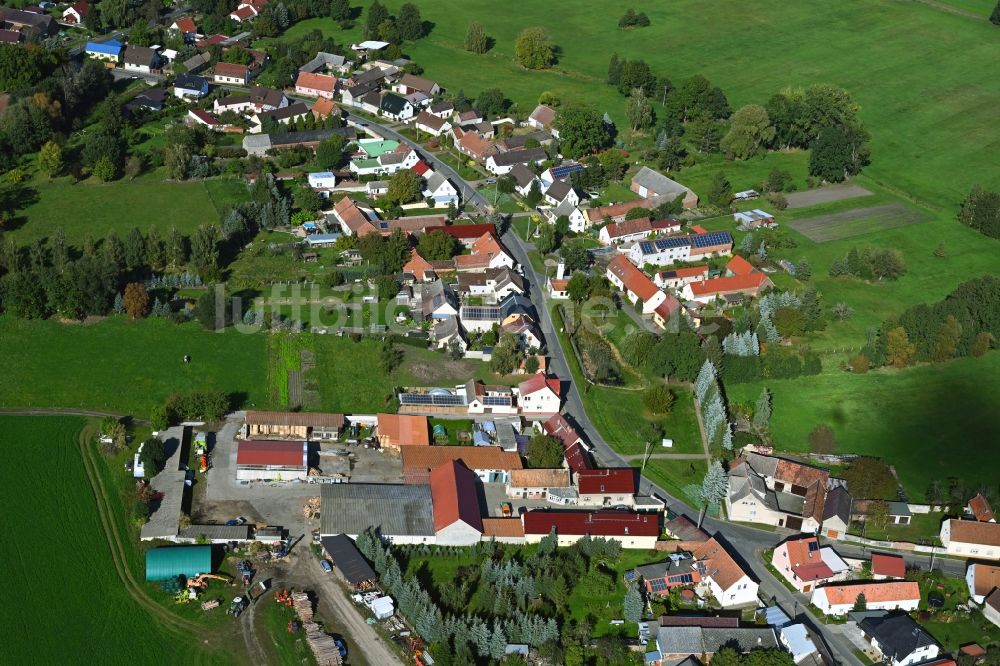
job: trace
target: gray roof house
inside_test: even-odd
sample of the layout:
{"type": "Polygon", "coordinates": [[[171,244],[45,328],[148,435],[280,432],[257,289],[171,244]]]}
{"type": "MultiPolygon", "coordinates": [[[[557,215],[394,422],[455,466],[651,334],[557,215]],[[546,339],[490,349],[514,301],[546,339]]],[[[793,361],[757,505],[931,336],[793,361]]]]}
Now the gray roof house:
{"type": "Polygon", "coordinates": [[[933,637],[906,613],[894,613],[881,617],[867,617],[860,622],[858,626],[875,649],[882,654],[886,662],[895,666],[920,663],[938,656],[940,647],[933,637]]]}
{"type": "Polygon", "coordinates": [[[323,52],[318,52],[314,58],[300,67],[298,71],[314,73],[321,70],[330,71],[345,71],[347,64],[346,58],[340,55],[323,52]]]}
{"type": "Polygon", "coordinates": [[[134,46],[129,45],[125,51],[123,61],[123,68],[126,69],[145,72],[153,69],[157,63],[157,53],[153,48],[134,46]]]}
{"type": "Polygon", "coordinates": [[[824,507],[822,529],[823,534],[830,538],[839,538],[848,531],[851,519],[851,511],[853,499],[844,486],[837,486],[828,492],[824,507]]]}
{"type": "Polygon", "coordinates": [[[713,655],[723,647],[734,647],[744,654],[756,649],[771,649],[780,647],[773,628],[756,627],[748,628],[727,628],[692,626],[667,626],[659,628],[656,638],[656,644],[663,660],[678,660],[693,655],[713,655]]]}
{"type": "Polygon", "coordinates": [[[692,208],[698,205],[698,196],[689,188],[652,169],[644,166],[632,177],[630,189],[640,196],[645,198],[664,197],[672,200],[679,196],[684,195],[684,208],[692,208]]]}

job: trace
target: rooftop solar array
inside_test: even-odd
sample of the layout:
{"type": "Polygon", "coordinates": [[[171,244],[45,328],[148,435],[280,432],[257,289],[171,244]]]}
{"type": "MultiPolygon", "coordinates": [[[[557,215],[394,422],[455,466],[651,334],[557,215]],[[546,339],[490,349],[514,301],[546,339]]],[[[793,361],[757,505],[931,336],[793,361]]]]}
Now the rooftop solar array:
{"type": "Polygon", "coordinates": [[[582,171],[584,168],[583,164],[576,163],[572,164],[564,164],[551,168],[551,173],[553,177],[560,180],[575,172],[582,171]]]}
{"type": "Polygon", "coordinates": [[[688,584],[693,583],[693,574],[682,574],[680,575],[670,577],[670,582],[677,584],[688,584]]]}
{"type": "Polygon", "coordinates": [[[412,405],[459,406],[466,404],[465,400],[461,396],[450,394],[426,394],[400,393],[399,400],[401,405],[412,405]]]}
{"type": "Polygon", "coordinates": [[[733,242],[729,231],[718,231],[704,234],[699,234],[690,238],[694,247],[705,247],[719,245],[730,244],[733,242]]]}
{"type": "Polygon", "coordinates": [[[461,317],[464,319],[491,320],[496,320],[500,319],[501,311],[499,307],[465,306],[461,307],[461,317]]]}
{"type": "Polygon", "coordinates": [[[668,588],[667,582],[664,578],[659,578],[648,581],[651,591],[656,593],[666,591],[668,588]]]}
{"type": "Polygon", "coordinates": [[[512,403],[512,396],[485,396],[482,403],[486,406],[510,406],[512,403]]]}
{"type": "Polygon", "coordinates": [[[650,254],[673,248],[678,248],[687,246],[700,247],[707,247],[728,244],[732,244],[732,237],[728,231],[718,231],[703,234],[680,236],[664,238],[651,241],[645,241],[638,243],[642,254],[650,254]]]}

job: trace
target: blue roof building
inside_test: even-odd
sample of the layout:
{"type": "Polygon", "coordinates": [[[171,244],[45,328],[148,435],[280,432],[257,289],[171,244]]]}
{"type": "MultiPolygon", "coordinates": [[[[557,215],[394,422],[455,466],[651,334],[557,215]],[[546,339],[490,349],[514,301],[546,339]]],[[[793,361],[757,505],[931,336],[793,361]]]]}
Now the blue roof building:
{"type": "Polygon", "coordinates": [[[194,546],[184,546],[152,548],[146,551],[146,581],[159,581],[171,579],[181,575],[190,578],[200,574],[212,572],[212,548],[208,545],[198,545],[194,546]]]}
{"type": "Polygon", "coordinates": [[[98,42],[90,41],[86,43],[85,52],[89,55],[118,58],[121,54],[124,48],[123,44],[116,40],[110,40],[105,42],[98,42]]]}

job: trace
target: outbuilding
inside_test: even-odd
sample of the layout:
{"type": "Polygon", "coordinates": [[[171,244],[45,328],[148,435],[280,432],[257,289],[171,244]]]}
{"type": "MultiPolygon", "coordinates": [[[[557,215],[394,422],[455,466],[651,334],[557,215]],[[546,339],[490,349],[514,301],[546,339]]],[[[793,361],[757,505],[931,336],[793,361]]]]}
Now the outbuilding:
{"type": "Polygon", "coordinates": [[[285,480],[306,479],[308,471],[308,442],[296,441],[254,440],[242,440],[238,442],[237,459],[237,480],[285,480]]]}
{"type": "Polygon", "coordinates": [[[181,575],[189,578],[204,573],[212,573],[212,547],[207,545],[196,545],[194,546],[176,546],[152,548],[146,551],[146,581],[161,581],[171,579],[181,575]]]}

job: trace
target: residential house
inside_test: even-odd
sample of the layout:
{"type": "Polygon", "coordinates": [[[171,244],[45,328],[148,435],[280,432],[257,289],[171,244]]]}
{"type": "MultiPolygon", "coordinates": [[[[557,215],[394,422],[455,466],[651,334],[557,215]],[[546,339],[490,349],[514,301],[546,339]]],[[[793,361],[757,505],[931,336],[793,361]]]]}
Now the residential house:
{"type": "Polygon", "coordinates": [[[218,84],[223,84],[244,86],[248,85],[250,77],[249,73],[249,69],[247,65],[233,63],[217,62],[214,68],[213,81],[218,84]]]}
{"type": "Polygon", "coordinates": [[[689,300],[705,303],[715,299],[733,295],[756,296],[765,289],[774,286],[769,277],[740,256],[734,256],[727,264],[725,274],[719,277],[687,284],[682,291],[683,295],[689,300]]]}
{"type": "Polygon", "coordinates": [[[421,281],[434,279],[438,278],[434,262],[430,262],[421,256],[416,248],[411,248],[411,259],[403,266],[402,270],[404,274],[413,275],[416,280],[421,281]]]}
{"type": "Polygon", "coordinates": [[[441,101],[433,104],[428,108],[429,113],[441,118],[450,120],[454,115],[454,104],[450,101],[441,101]]]}
{"type": "Polygon", "coordinates": [[[427,447],[431,445],[429,425],[426,416],[380,413],[376,415],[377,421],[376,434],[382,447],[396,449],[396,450],[413,447],[427,447]]]}
{"type": "Polygon", "coordinates": [[[938,656],[940,647],[931,635],[919,624],[908,615],[901,613],[894,613],[881,616],[869,616],[861,620],[858,625],[865,638],[882,657],[883,662],[891,666],[906,666],[925,662],[938,656]]]}
{"type": "Polygon", "coordinates": [[[249,130],[250,133],[260,133],[268,124],[288,125],[303,119],[310,115],[310,110],[308,106],[301,102],[296,102],[287,106],[276,109],[258,112],[252,117],[252,124],[249,130]]]}
{"type": "Polygon", "coordinates": [[[911,581],[882,581],[880,582],[838,583],[815,588],[811,597],[811,604],[815,606],[825,615],[841,616],[852,610],[862,596],[868,610],[899,610],[908,611],[917,610],[921,597],[918,583],[911,581]]]}
{"type": "MultiPolygon", "coordinates": [[[[547,284],[547,291],[550,298],[558,300],[564,300],[569,298],[568,289],[569,279],[561,276],[557,272],[557,275],[549,276],[547,284]]],[[[564,269],[563,264],[558,265],[564,269]]]]}
{"type": "Polygon", "coordinates": [[[654,221],[647,217],[643,217],[605,225],[599,232],[599,241],[605,245],[618,245],[643,240],[652,234],[667,233],[672,233],[680,230],[681,224],[678,220],[666,219],[654,221]]]}
{"type": "Polygon", "coordinates": [[[1000,628],[1000,589],[996,589],[985,598],[982,611],[985,618],[1000,628]]]}
{"type": "Polygon", "coordinates": [[[757,600],[758,585],[717,539],[699,536],[697,540],[683,542],[683,546],[659,564],[647,565],[637,569],[650,596],[668,596],[673,588],[690,587],[704,597],[711,596],[725,609],[755,604],[757,600]]]}
{"type": "Polygon", "coordinates": [[[481,237],[485,234],[497,235],[497,230],[495,225],[490,223],[466,224],[462,223],[461,224],[445,225],[434,227],[428,227],[427,234],[436,231],[440,231],[448,234],[455,238],[460,244],[466,248],[472,248],[481,237]]]}
{"type": "Polygon", "coordinates": [[[517,341],[518,348],[525,351],[536,350],[542,348],[542,336],[535,322],[525,315],[517,314],[502,323],[500,327],[500,335],[509,334],[514,336],[517,341]]]}
{"type": "Polygon", "coordinates": [[[635,265],[644,265],[649,264],[659,266],[669,265],[678,262],[698,261],[711,257],[731,254],[733,243],[731,233],[722,231],[670,237],[638,242],[629,250],[629,256],[635,265]]]}
{"type": "Polygon", "coordinates": [[[431,98],[440,94],[441,90],[440,86],[433,81],[411,74],[404,74],[393,87],[395,91],[404,96],[419,92],[431,98]]]}
{"type": "Polygon", "coordinates": [[[548,185],[557,180],[570,180],[573,173],[576,173],[584,170],[584,165],[574,161],[565,161],[560,164],[550,167],[541,173],[539,177],[544,185],[548,185]]]}
{"type": "Polygon", "coordinates": [[[390,175],[402,170],[412,168],[419,160],[418,154],[407,146],[402,145],[392,152],[382,154],[374,158],[364,158],[352,160],[349,165],[349,169],[358,176],[375,175],[390,175]]]}
{"type": "Polygon", "coordinates": [[[606,271],[607,278],[614,286],[622,291],[627,300],[644,314],[650,314],[667,299],[667,295],[662,290],[658,289],[649,277],[634,265],[623,255],[617,255],[609,264],[606,271]]]}
{"type": "Polygon", "coordinates": [[[242,481],[254,481],[267,480],[279,481],[305,480],[308,472],[308,443],[300,441],[250,440],[241,440],[237,443],[236,464],[236,479],[242,481]]]}
{"type": "Polygon", "coordinates": [[[601,207],[589,208],[585,210],[588,225],[601,224],[607,222],[619,222],[624,221],[629,211],[638,208],[642,208],[646,210],[652,210],[664,201],[658,199],[638,199],[601,207]]]}
{"type": "Polygon", "coordinates": [[[574,207],[579,205],[580,199],[578,194],[569,182],[556,180],[548,187],[543,194],[543,200],[547,203],[553,206],[558,206],[564,203],[568,202],[574,207]]]}
{"type": "Polygon", "coordinates": [[[23,34],[24,39],[33,38],[43,39],[46,37],[54,35],[59,31],[58,25],[53,17],[39,11],[32,11],[3,7],[0,10],[0,25],[6,30],[23,34]]]}
{"type": "Polygon", "coordinates": [[[1000,560],[1000,523],[953,519],[943,521],[940,532],[940,539],[948,554],[962,556],[977,559],[1000,560]]]}
{"type": "Polygon", "coordinates": [[[443,175],[437,172],[432,172],[430,176],[425,179],[425,184],[422,194],[425,199],[430,198],[434,200],[436,206],[446,206],[450,203],[457,203],[458,199],[458,191],[452,183],[443,175]]]}
{"type": "Polygon", "coordinates": [[[646,655],[646,666],[697,666],[703,663],[698,657],[710,660],[718,652],[724,648],[732,648],[743,654],[747,654],[754,650],[779,648],[779,644],[773,628],[767,627],[732,627],[728,625],[716,626],[707,622],[718,618],[678,618],[664,616],[663,620],[684,619],[694,621],[680,626],[667,625],[658,627],[655,639],[655,649],[646,655]]]}
{"type": "Polygon", "coordinates": [[[630,189],[641,197],[646,198],[660,198],[671,202],[680,196],[683,196],[683,209],[695,208],[698,204],[698,197],[691,189],[663,175],[656,171],[644,166],[631,178],[630,189]]]}
{"type": "Polygon", "coordinates": [[[159,111],[162,109],[167,97],[167,93],[165,89],[161,87],[153,87],[141,91],[125,104],[124,108],[133,113],[138,109],[142,109],[152,111],[159,111]]]}
{"type": "Polygon", "coordinates": [[[486,167],[489,172],[495,175],[503,175],[509,173],[514,166],[518,164],[526,165],[531,163],[540,164],[549,158],[547,155],[544,148],[532,148],[491,155],[486,159],[486,167]]]}
{"type": "Polygon", "coordinates": [[[853,501],[845,486],[837,486],[828,491],[823,510],[823,519],[821,527],[821,534],[832,539],[838,539],[847,534],[851,520],[851,509],[853,501]]]}
{"type": "MultiPolygon", "coordinates": [[[[456,394],[464,397],[468,414],[501,414],[514,415],[518,413],[514,391],[508,386],[489,386],[478,380],[471,380],[463,386],[457,388],[456,394]]],[[[496,429],[494,438],[499,446],[505,450],[517,450],[516,442],[513,446],[506,446],[500,442],[500,431],[496,429]]],[[[508,426],[505,433],[513,432],[508,426]]]]}
{"type": "Polygon", "coordinates": [[[404,480],[408,484],[420,484],[427,483],[433,470],[450,461],[459,461],[476,474],[483,483],[507,483],[513,471],[523,469],[521,458],[517,452],[508,452],[494,446],[408,446],[401,449],[404,480]]]}
{"type": "Polygon", "coordinates": [[[473,243],[469,254],[463,254],[455,257],[455,269],[459,271],[467,270],[482,271],[492,268],[514,268],[516,261],[507,249],[497,238],[493,233],[488,232],[483,234],[473,243]]]}
{"type": "Polygon", "coordinates": [[[329,99],[322,97],[318,97],[311,107],[311,112],[316,119],[325,119],[332,116],[339,118],[343,114],[336,103],[329,99]]]}
{"type": "Polygon", "coordinates": [[[461,112],[454,112],[453,119],[454,123],[461,126],[481,124],[486,120],[479,111],[471,108],[470,110],[461,112]]]}
{"type": "Polygon", "coordinates": [[[203,77],[197,75],[187,74],[180,74],[175,77],[173,89],[175,96],[182,99],[189,98],[193,98],[197,99],[206,96],[209,90],[208,81],[203,77]]]}
{"type": "Polygon", "coordinates": [[[62,16],[63,23],[71,25],[81,25],[91,10],[90,4],[85,0],[79,0],[63,11],[62,16]]]}
{"type": "Polygon", "coordinates": [[[1000,566],[977,563],[972,563],[967,566],[966,581],[968,586],[970,598],[978,604],[983,604],[986,598],[1000,586],[1000,566]]]}
{"type": "Polygon", "coordinates": [[[172,33],[180,35],[185,43],[192,43],[198,38],[198,31],[197,24],[191,16],[185,16],[175,20],[168,28],[172,33]]]}
{"type": "Polygon", "coordinates": [[[379,113],[384,116],[400,121],[404,121],[412,118],[415,114],[415,109],[413,104],[405,98],[393,93],[384,93],[381,97],[381,101],[379,107],[379,113]]]}
{"type": "Polygon", "coordinates": [[[536,175],[528,169],[526,165],[522,164],[515,164],[507,174],[514,180],[514,189],[520,196],[524,197],[528,195],[534,182],[538,181],[536,175]]]}
{"type": "Polygon", "coordinates": [[[871,555],[871,569],[873,580],[902,579],[905,577],[906,570],[905,561],[902,556],[882,553],[873,552],[871,555]]]}
{"type": "Polygon", "coordinates": [[[449,349],[453,346],[457,346],[460,351],[464,353],[468,347],[468,343],[464,335],[459,319],[456,317],[448,317],[450,318],[438,319],[434,325],[430,330],[430,338],[436,349],[449,349]]]}
{"type": "Polygon", "coordinates": [[[480,163],[484,163],[488,158],[496,153],[496,148],[491,142],[482,137],[477,132],[466,132],[457,127],[453,127],[450,131],[456,149],[461,153],[480,163]]]}
{"type": "Polygon", "coordinates": [[[549,489],[565,489],[571,486],[569,469],[523,469],[512,471],[506,489],[507,496],[514,499],[528,499],[541,500],[548,499],[549,489]]]}
{"type": "Polygon", "coordinates": [[[735,459],[729,469],[729,487],[726,498],[726,510],[731,520],[762,523],[815,534],[821,526],[830,477],[828,471],[784,459],[750,452],[745,457],[735,459]]]}
{"type": "Polygon", "coordinates": [[[304,441],[338,440],[343,429],[345,421],[344,414],[328,413],[282,412],[247,410],[244,416],[244,424],[241,435],[247,439],[288,439],[304,441]]]}
{"type": "Polygon", "coordinates": [[[558,131],[554,126],[554,122],[556,118],[556,110],[546,105],[539,104],[532,112],[527,120],[527,124],[540,130],[545,130],[549,131],[558,138],[558,131]]]}
{"type": "Polygon", "coordinates": [[[965,509],[965,513],[980,522],[987,522],[996,523],[996,519],[995,514],[988,500],[980,493],[973,497],[968,503],[965,509]]]}
{"type": "Polygon", "coordinates": [[[221,131],[224,125],[218,117],[213,114],[198,108],[192,108],[188,110],[187,118],[189,122],[202,125],[214,131],[221,131]]]}
{"type": "Polygon", "coordinates": [[[582,506],[626,507],[632,507],[634,497],[638,491],[638,474],[636,468],[627,467],[623,468],[605,468],[582,470],[576,473],[575,482],[579,496],[578,504],[582,506]]]}
{"type": "Polygon", "coordinates": [[[154,73],[157,67],[158,61],[158,57],[156,51],[151,48],[128,45],[125,50],[123,60],[123,68],[128,71],[143,73],[154,73]]]}
{"type": "Polygon", "coordinates": [[[681,304],[673,295],[667,294],[665,300],[653,310],[652,315],[653,322],[662,329],[666,329],[670,320],[681,310],[681,304]]]}
{"type": "Polygon", "coordinates": [[[564,216],[568,218],[570,223],[569,227],[572,232],[579,233],[583,233],[588,229],[589,225],[585,212],[567,200],[553,209],[545,209],[545,213],[548,223],[555,224],[559,218],[564,216]]]}
{"type": "Polygon", "coordinates": [[[330,190],[334,189],[336,185],[337,179],[335,174],[328,171],[322,172],[312,172],[307,175],[308,185],[315,190],[323,190],[322,194],[328,195],[330,190]]]}
{"type": "Polygon", "coordinates": [[[573,446],[584,444],[583,439],[576,430],[563,415],[556,413],[547,420],[541,423],[541,429],[547,435],[559,438],[563,445],[564,449],[568,449],[573,446]]]}
{"type": "Polygon", "coordinates": [[[85,53],[87,57],[113,64],[118,64],[124,49],[124,45],[117,40],[112,39],[104,42],[88,41],[85,47],[85,53]]]}
{"type": "Polygon", "coordinates": [[[559,379],[555,377],[548,377],[540,373],[520,383],[516,390],[522,414],[533,415],[554,414],[559,412],[561,400],[561,385],[559,379]]]}
{"type": "Polygon", "coordinates": [[[774,548],[771,564],[798,592],[805,593],[809,592],[816,586],[846,579],[850,570],[849,565],[829,546],[821,546],[816,536],[791,537],[774,548]]]}
{"type": "Polygon", "coordinates": [[[697,265],[699,266],[681,267],[674,269],[662,271],[655,273],[653,279],[655,285],[662,289],[668,289],[680,290],[689,283],[702,280],[707,279],[709,272],[709,266],[705,265],[697,265]]]}
{"type": "Polygon", "coordinates": [[[317,98],[333,99],[337,84],[337,78],[334,76],[318,73],[299,71],[295,84],[295,90],[297,94],[317,98]]]}
{"type": "Polygon", "coordinates": [[[449,131],[453,127],[447,119],[433,114],[425,110],[419,113],[413,120],[414,126],[418,130],[437,137],[449,131]]]}
{"type": "Polygon", "coordinates": [[[251,21],[258,16],[263,7],[268,4],[268,0],[241,0],[236,9],[228,17],[238,23],[251,21]]]}
{"type": "Polygon", "coordinates": [[[476,475],[458,461],[451,460],[431,471],[429,477],[430,482],[436,544],[446,546],[468,546],[479,542],[482,538],[483,528],[479,505],[476,475]]]}
{"type": "Polygon", "coordinates": [[[322,52],[318,52],[311,60],[300,67],[298,71],[313,72],[326,72],[343,73],[349,70],[350,64],[345,57],[341,55],[322,52]]]}
{"type": "Polygon", "coordinates": [[[555,530],[558,546],[570,546],[586,536],[599,537],[620,542],[623,548],[651,549],[655,547],[660,531],[658,514],[628,512],[624,511],[592,511],[533,509],[522,514],[526,544],[537,543],[555,530]]]}
{"type": "Polygon", "coordinates": [[[451,318],[458,316],[458,303],[457,298],[450,284],[441,279],[428,282],[424,282],[414,286],[414,301],[411,306],[414,317],[417,321],[451,318]]]}

